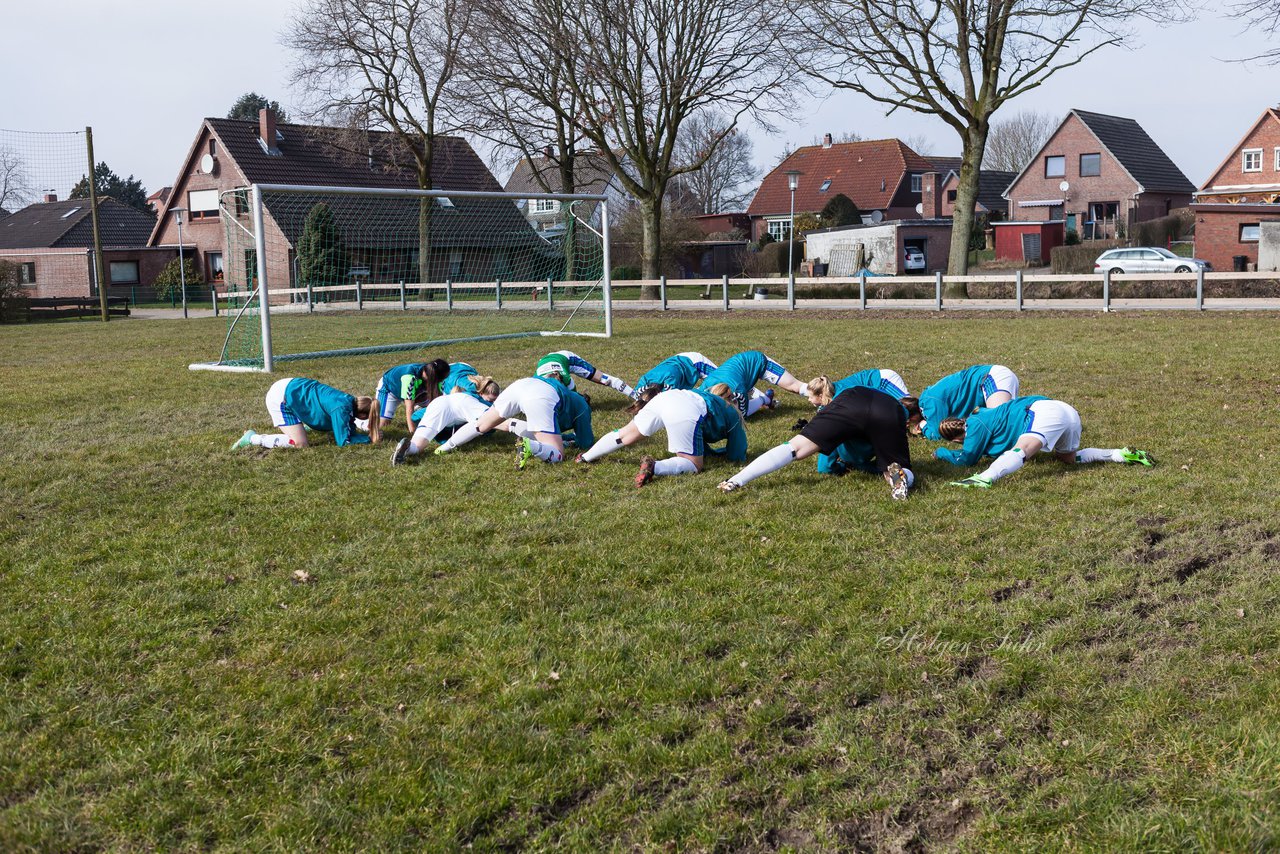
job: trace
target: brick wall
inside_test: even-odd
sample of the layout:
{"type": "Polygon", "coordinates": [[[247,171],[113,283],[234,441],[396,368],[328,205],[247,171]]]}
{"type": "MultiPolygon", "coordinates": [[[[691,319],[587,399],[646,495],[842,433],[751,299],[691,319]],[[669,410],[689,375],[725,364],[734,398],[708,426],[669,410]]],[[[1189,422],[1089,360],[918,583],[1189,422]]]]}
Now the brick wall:
{"type": "Polygon", "coordinates": [[[1258,242],[1240,242],[1240,229],[1242,225],[1258,223],[1265,221],[1280,221],[1280,205],[1221,206],[1217,205],[1194,205],[1193,209],[1196,219],[1195,256],[1210,262],[1215,271],[1232,271],[1234,256],[1241,255],[1256,264],[1258,260],[1258,242]]]}
{"type": "MultiPolygon", "coordinates": [[[[1280,184],[1280,170],[1276,169],[1276,152],[1280,147],[1280,121],[1272,111],[1268,110],[1233,150],[1231,154],[1222,165],[1202,186],[1202,191],[1210,189],[1215,185],[1222,186],[1262,184],[1280,184]],[[1262,149],[1261,172],[1243,172],[1243,151],[1247,149],[1262,149]]],[[[1260,201],[1256,193],[1247,196],[1247,201],[1254,202],[1260,201]]]]}
{"type": "Polygon", "coordinates": [[[16,264],[33,263],[35,267],[35,285],[25,289],[28,296],[36,298],[71,297],[89,297],[90,293],[89,253],[83,248],[61,249],[37,249],[24,254],[22,250],[5,250],[0,253],[0,259],[16,264]]]}

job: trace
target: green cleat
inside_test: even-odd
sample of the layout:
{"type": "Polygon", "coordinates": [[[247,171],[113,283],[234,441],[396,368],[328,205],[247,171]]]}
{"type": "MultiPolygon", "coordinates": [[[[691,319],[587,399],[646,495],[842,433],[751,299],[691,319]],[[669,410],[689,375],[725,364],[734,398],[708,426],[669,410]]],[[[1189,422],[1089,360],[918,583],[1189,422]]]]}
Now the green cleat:
{"type": "Polygon", "coordinates": [[[529,439],[525,438],[517,439],[516,448],[516,465],[517,469],[523,470],[529,462],[535,458],[529,439]]]}
{"type": "Polygon", "coordinates": [[[254,430],[250,429],[245,431],[243,435],[232,444],[230,449],[234,451],[249,447],[252,443],[252,438],[257,435],[254,430]]]}
{"type": "Polygon", "coordinates": [[[1121,455],[1126,464],[1138,464],[1149,467],[1154,466],[1156,461],[1153,456],[1144,450],[1136,449],[1132,449],[1128,447],[1120,448],[1121,455]]]}
{"type": "Polygon", "coordinates": [[[994,482],[989,478],[982,475],[974,475],[959,481],[952,482],[948,485],[965,488],[973,488],[990,489],[994,482]]]}
{"type": "Polygon", "coordinates": [[[444,445],[439,445],[434,449],[433,454],[435,456],[442,456],[448,453],[448,451],[444,445]]]}

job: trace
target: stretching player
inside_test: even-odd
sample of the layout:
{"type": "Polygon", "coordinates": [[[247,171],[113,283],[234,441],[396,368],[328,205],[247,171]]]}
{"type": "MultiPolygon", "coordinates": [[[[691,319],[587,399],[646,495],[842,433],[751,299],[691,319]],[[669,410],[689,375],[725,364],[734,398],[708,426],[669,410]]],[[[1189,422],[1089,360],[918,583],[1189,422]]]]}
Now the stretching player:
{"type": "Polygon", "coordinates": [[[410,432],[414,432],[415,410],[429,403],[441,393],[439,386],[450,370],[449,362],[438,358],[427,363],[415,363],[399,365],[386,371],[378,381],[376,396],[380,418],[380,426],[384,429],[391,424],[396,410],[402,401],[405,405],[406,425],[410,432]]]}
{"type": "MultiPolygon", "coordinates": [[[[907,386],[899,374],[891,369],[869,369],[849,375],[833,383],[824,375],[809,381],[806,387],[809,402],[820,409],[828,404],[840,393],[850,388],[861,387],[875,389],[899,400],[908,395],[907,386]]],[[[870,460],[869,451],[871,447],[864,443],[845,443],[829,454],[818,454],[817,471],[823,474],[843,475],[852,468],[865,470],[870,460]]],[[[807,422],[801,418],[796,429],[802,428],[807,422]]]]}
{"type": "MultiPolygon", "coordinates": [[[[633,390],[619,377],[606,374],[600,371],[592,364],[578,355],[568,350],[563,350],[547,355],[559,355],[564,357],[568,362],[570,373],[574,376],[582,377],[598,384],[606,386],[629,396],[633,395],[633,390]]],[[[573,381],[568,385],[571,389],[575,388],[573,381]]]]}
{"type": "Polygon", "coordinates": [[[661,362],[641,376],[633,388],[632,395],[633,399],[639,400],[642,391],[651,386],[659,386],[661,390],[682,389],[694,389],[712,371],[719,366],[701,353],[691,351],[677,354],[661,362]]]}
{"type": "Polygon", "coordinates": [[[861,458],[861,467],[880,473],[889,485],[894,500],[905,500],[915,478],[911,468],[906,429],[906,411],[895,398],[877,390],[859,386],[844,390],[820,409],[813,419],[806,423],[798,435],[761,455],[741,471],[719,484],[721,491],[735,491],[756,478],[817,453],[832,454],[843,446],[848,446],[849,455],[861,458]]]}
{"type": "Polygon", "coordinates": [[[577,462],[590,463],[665,429],[667,433],[668,450],[674,455],[660,461],[649,455],[643,456],[635,481],[637,487],[643,487],[656,476],[695,474],[702,471],[709,445],[728,440],[723,452],[732,462],[746,459],[747,440],[740,413],[729,400],[732,394],[727,385],[719,384],[709,390],[663,389],[655,384],[642,389],[637,400],[627,411],[635,416],[626,426],[607,434],[577,458],[577,462]]]}
{"type": "Polygon", "coordinates": [[[392,465],[400,465],[423,451],[428,442],[436,439],[445,429],[477,420],[486,412],[500,393],[499,384],[490,377],[479,375],[473,367],[466,363],[454,363],[440,386],[442,393],[421,410],[417,426],[411,437],[400,440],[391,458],[392,465]]]}
{"type": "Polygon", "coordinates": [[[944,377],[924,390],[917,399],[910,397],[903,398],[903,405],[907,407],[909,415],[909,427],[912,433],[936,441],[941,440],[939,425],[944,418],[964,418],[980,407],[994,408],[1018,396],[1020,383],[1013,371],[1003,365],[976,365],[944,377]]]}
{"type": "MultiPolygon", "coordinates": [[[[556,463],[563,461],[564,443],[557,420],[557,411],[567,411],[574,393],[569,387],[571,376],[568,360],[561,354],[550,354],[539,361],[534,376],[518,380],[497,396],[491,408],[475,421],[458,428],[450,439],[435,449],[435,455],[445,454],[481,435],[488,434],[519,413],[523,413],[528,429],[534,432],[533,438],[521,438],[517,444],[517,466],[522,469],[534,457],[545,462],[556,463]]],[[[577,436],[591,436],[590,407],[582,407],[573,424],[577,436]]]]}
{"type": "Polygon", "coordinates": [[[779,364],[760,351],[745,351],[730,357],[723,364],[706,375],[698,387],[706,390],[720,383],[728,385],[734,395],[733,401],[744,416],[749,416],[765,407],[774,408],[772,390],[758,396],[752,394],[755,384],[763,378],[776,385],[800,395],[807,394],[806,386],[779,364]]]}
{"type": "Polygon", "coordinates": [[[1028,458],[1044,450],[1052,452],[1060,462],[1071,464],[1107,461],[1152,466],[1156,460],[1147,452],[1126,447],[1108,450],[1092,448],[1080,449],[1081,421],[1078,412],[1068,404],[1040,396],[1029,396],[1015,399],[994,409],[983,409],[966,419],[948,418],[939,423],[940,432],[947,441],[963,443],[960,451],[943,448],[935,450],[935,457],[960,466],[972,466],[984,456],[995,457],[994,461],[985,471],[950,484],[970,488],[990,488],[995,481],[1020,469],[1028,458]]]}
{"type": "Polygon", "coordinates": [[[249,428],[230,448],[234,451],[253,445],[266,448],[304,448],[308,446],[306,429],[332,432],[338,446],[379,442],[381,433],[375,398],[363,396],[356,397],[311,379],[284,378],[273,383],[266,395],[266,405],[274,426],[282,431],[277,434],[259,434],[249,428]],[[358,432],[367,429],[369,435],[358,432]]]}

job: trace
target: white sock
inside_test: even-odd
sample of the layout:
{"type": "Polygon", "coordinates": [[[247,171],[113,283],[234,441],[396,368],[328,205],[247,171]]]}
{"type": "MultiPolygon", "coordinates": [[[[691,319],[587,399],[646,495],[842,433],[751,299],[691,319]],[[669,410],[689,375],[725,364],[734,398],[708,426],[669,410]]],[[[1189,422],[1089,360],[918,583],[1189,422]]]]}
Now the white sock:
{"type": "Polygon", "coordinates": [[[1023,450],[1015,448],[1001,454],[981,475],[986,477],[993,481],[1013,473],[1022,467],[1025,462],[1023,450]]]}
{"type": "Polygon", "coordinates": [[[563,459],[563,453],[551,445],[542,443],[532,439],[528,439],[530,449],[537,458],[545,462],[552,463],[560,463],[563,459]]]}
{"type": "Polygon", "coordinates": [[[759,477],[777,470],[792,462],[794,458],[794,451],[789,443],[784,443],[764,453],[743,469],[728,479],[741,486],[759,477]]]}
{"type": "Polygon", "coordinates": [[[449,440],[439,446],[445,451],[450,451],[482,435],[476,426],[476,422],[470,422],[457,429],[449,440]]]}
{"type": "Polygon", "coordinates": [[[615,430],[610,432],[602,437],[588,450],[582,454],[584,461],[593,462],[624,447],[620,435],[620,431],[615,430]]]}
{"type": "Polygon", "coordinates": [[[601,378],[603,384],[611,388],[624,394],[631,395],[632,391],[631,387],[627,385],[625,381],[618,377],[605,374],[602,371],[601,378]]]}
{"type": "Polygon", "coordinates": [[[1077,451],[1075,457],[1075,461],[1081,464],[1108,461],[1120,463],[1125,460],[1121,453],[1121,449],[1108,449],[1087,448],[1077,451]]]}
{"type": "Polygon", "coordinates": [[[503,423],[500,428],[524,438],[532,438],[536,435],[536,431],[530,430],[527,422],[522,420],[513,418],[503,423]]]}
{"type": "Polygon", "coordinates": [[[697,469],[693,462],[685,458],[676,456],[657,461],[654,468],[654,474],[660,476],[668,476],[697,473],[697,469]]]}
{"type": "Polygon", "coordinates": [[[286,447],[295,447],[293,440],[283,434],[256,434],[251,439],[251,444],[270,449],[286,447]]]}
{"type": "Polygon", "coordinates": [[[746,415],[749,417],[759,411],[768,402],[768,398],[762,393],[758,393],[758,390],[753,390],[753,395],[748,399],[746,415]]]}

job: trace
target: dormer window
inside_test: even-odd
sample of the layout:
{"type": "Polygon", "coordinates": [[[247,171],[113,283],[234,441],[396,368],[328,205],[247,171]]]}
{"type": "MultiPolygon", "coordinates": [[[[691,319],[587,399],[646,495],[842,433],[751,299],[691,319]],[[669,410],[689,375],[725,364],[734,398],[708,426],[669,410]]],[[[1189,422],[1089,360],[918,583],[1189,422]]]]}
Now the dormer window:
{"type": "Polygon", "coordinates": [[[73,208],[72,208],[62,215],[60,219],[66,219],[70,217],[79,211],[82,208],[78,206],[73,208]]]}
{"type": "Polygon", "coordinates": [[[833,181],[829,178],[824,180],[818,191],[823,193],[827,192],[830,187],[833,181]]]}
{"type": "Polygon", "coordinates": [[[922,192],[922,174],[910,174],[910,184],[911,192],[916,193],[922,192]]]}
{"type": "Polygon", "coordinates": [[[447,197],[442,196],[436,197],[436,201],[439,207],[449,209],[455,208],[454,203],[447,197]]]}
{"type": "Polygon", "coordinates": [[[552,213],[558,210],[559,204],[557,200],[547,199],[536,199],[534,202],[534,213],[552,213]]]}

